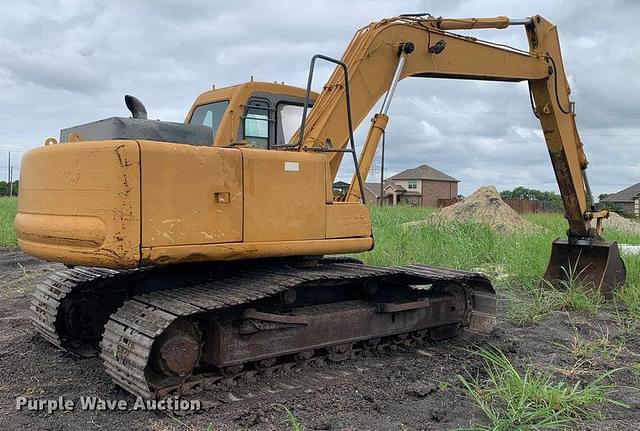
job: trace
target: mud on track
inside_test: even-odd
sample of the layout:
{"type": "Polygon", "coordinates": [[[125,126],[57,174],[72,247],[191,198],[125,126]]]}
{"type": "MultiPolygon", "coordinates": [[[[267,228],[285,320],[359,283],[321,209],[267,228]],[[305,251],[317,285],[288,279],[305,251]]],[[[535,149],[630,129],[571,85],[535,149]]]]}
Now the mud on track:
{"type": "MultiPolygon", "coordinates": [[[[99,358],[82,359],[60,352],[36,335],[28,320],[29,295],[35,282],[49,271],[60,269],[60,265],[41,262],[12,250],[0,250],[0,429],[93,430],[182,430],[291,429],[282,405],[292,410],[305,429],[336,429],[443,430],[469,426],[482,420],[481,414],[471,405],[460,389],[456,374],[475,373],[481,364],[464,349],[472,347],[461,342],[448,342],[391,352],[324,367],[295,370],[284,376],[267,376],[240,388],[233,387],[206,396],[220,403],[217,407],[207,412],[175,418],[163,413],[138,411],[95,412],[78,410],[54,413],[17,411],[15,407],[16,396],[51,399],[61,396],[76,401],[82,396],[98,396],[104,399],[125,399],[133,406],[135,399],[113,384],[104,372],[99,358]]],[[[606,369],[625,367],[640,362],[640,338],[635,334],[626,340],[624,349],[613,357],[588,361],[576,368],[576,360],[569,351],[557,345],[570,346],[577,332],[588,340],[607,328],[610,338],[615,337],[617,329],[613,313],[603,313],[596,319],[575,314],[554,313],[535,326],[523,328],[514,327],[504,317],[505,301],[500,301],[497,329],[486,342],[502,349],[515,364],[533,363],[539,369],[552,371],[570,383],[593,380],[606,369]]],[[[603,420],[581,425],[584,430],[640,429],[640,379],[630,371],[625,369],[616,373],[613,379],[616,389],[610,396],[628,404],[630,408],[602,405],[603,420]]]]}

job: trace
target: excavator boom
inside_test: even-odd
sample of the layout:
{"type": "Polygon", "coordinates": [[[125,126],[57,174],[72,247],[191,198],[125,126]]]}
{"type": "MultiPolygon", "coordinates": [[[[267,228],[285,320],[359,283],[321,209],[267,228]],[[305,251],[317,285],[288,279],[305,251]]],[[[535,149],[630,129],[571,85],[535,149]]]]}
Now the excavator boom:
{"type": "Polygon", "coordinates": [[[349,120],[355,128],[372,109],[381,97],[385,95],[381,111],[375,114],[345,200],[353,202],[362,200],[359,181],[367,176],[379,141],[389,120],[387,111],[398,81],[408,77],[449,78],[476,80],[528,82],[534,115],[539,119],[564,205],[565,216],[569,224],[568,239],[555,241],[546,277],[552,281],[564,279],[567,272],[583,274],[589,283],[610,298],[613,287],[624,282],[626,272],[615,243],[601,240],[601,219],[608,217],[608,211],[595,211],[586,173],[588,162],[576,127],[574,103],[569,99],[570,90],[564,69],[556,26],[539,16],[516,20],[505,17],[453,19],[407,15],[372,23],[357,32],[342,58],[345,68],[337,67],[315,102],[314,108],[305,120],[304,137],[294,136],[300,142],[299,151],[326,151],[333,179],[337,174],[349,137],[349,120]],[[524,26],[529,44],[529,52],[456,34],[448,31],[487,28],[503,29],[513,25],[524,26]],[[351,121],[344,113],[348,106],[344,72],[346,68],[350,100],[351,121]]]}

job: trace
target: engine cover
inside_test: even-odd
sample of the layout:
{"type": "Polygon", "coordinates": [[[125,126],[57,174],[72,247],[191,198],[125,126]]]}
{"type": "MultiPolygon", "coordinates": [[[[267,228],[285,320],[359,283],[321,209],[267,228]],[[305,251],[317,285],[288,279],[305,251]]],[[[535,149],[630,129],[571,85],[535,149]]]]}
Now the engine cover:
{"type": "Polygon", "coordinates": [[[213,142],[212,129],[206,126],[153,120],[117,117],[113,117],[76,126],[60,130],[60,142],[68,142],[73,140],[90,141],[119,140],[145,140],[167,142],[201,146],[212,146],[213,142]],[[74,132],[80,136],[71,136],[74,132]]]}

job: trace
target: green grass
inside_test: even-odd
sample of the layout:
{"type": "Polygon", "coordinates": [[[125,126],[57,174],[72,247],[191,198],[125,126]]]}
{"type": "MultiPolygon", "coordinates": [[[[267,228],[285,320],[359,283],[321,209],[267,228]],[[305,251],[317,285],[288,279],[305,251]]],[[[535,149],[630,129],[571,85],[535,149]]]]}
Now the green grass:
{"type": "Polygon", "coordinates": [[[638,382],[640,383],[640,362],[637,362],[629,367],[632,373],[638,382]]]}
{"type": "Polygon", "coordinates": [[[512,322],[519,326],[525,326],[533,324],[541,320],[549,314],[549,312],[555,308],[555,297],[549,294],[543,288],[539,287],[517,295],[512,293],[507,294],[509,302],[507,309],[507,318],[512,322]]]}
{"type": "Polygon", "coordinates": [[[589,268],[586,267],[578,271],[578,261],[573,265],[568,265],[561,268],[564,273],[565,279],[553,284],[547,280],[543,280],[543,286],[547,287],[548,296],[553,298],[552,304],[554,309],[565,311],[580,311],[589,314],[593,314],[597,313],[605,302],[604,298],[595,290],[584,281],[583,273],[589,268]]]}
{"type": "MultiPolygon", "coordinates": [[[[583,284],[578,274],[573,274],[570,283],[558,286],[545,286],[540,292],[540,281],[548,263],[553,239],[566,237],[567,222],[561,214],[524,214],[525,219],[542,227],[542,232],[501,235],[491,231],[487,225],[468,223],[460,223],[444,225],[424,225],[417,228],[404,229],[401,225],[406,222],[425,219],[433,210],[405,207],[371,207],[370,212],[374,231],[375,249],[357,256],[370,265],[399,265],[409,263],[420,263],[466,270],[480,271],[488,275],[496,287],[503,290],[520,286],[533,299],[537,309],[527,310],[523,303],[520,308],[527,314],[512,317],[522,323],[537,321],[550,308],[562,310],[574,310],[589,313],[596,313],[602,305],[600,296],[590,294],[583,284]]],[[[624,256],[627,269],[627,282],[625,287],[617,292],[617,299],[625,305],[630,316],[640,321],[640,256],[624,256]]],[[[606,239],[628,244],[640,244],[640,236],[613,230],[605,231],[606,239]]]]}
{"type": "Polygon", "coordinates": [[[634,258],[624,258],[627,271],[627,278],[625,286],[616,292],[616,299],[620,302],[624,304],[627,309],[628,314],[635,317],[637,322],[640,322],[640,256],[634,256],[634,258]]]}
{"type": "Polygon", "coordinates": [[[0,246],[7,247],[16,246],[16,237],[14,227],[14,220],[17,208],[17,198],[13,197],[0,197],[0,246]]]}
{"type": "Polygon", "coordinates": [[[275,408],[284,410],[287,416],[287,420],[290,426],[293,431],[301,431],[302,427],[297,418],[294,414],[289,408],[284,405],[280,404],[274,404],[275,408]]]}
{"type": "Polygon", "coordinates": [[[566,350],[577,360],[601,361],[602,360],[613,360],[622,351],[625,346],[625,340],[610,337],[608,329],[600,330],[593,334],[593,339],[588,339],[581,335],[577,329],[574,329],[574,336],[569,346],[559,344],[558,347],[566,350]]]}
{"type": "MultiPolygon", "coordinates": [[[[501,235],[494,232],[487,226],[482,224],[468,223],[425,225],[418,228],[402,229],[401,224],[406,222],[425,219],[433,210],[404,207],[371,207],[370,211],[374,232],[376,247],[372,251],[359,255],[366,263],[382,265],[394,265],[412,262],[420,262],[466,270],[494,268],[506,272],[507,276],[500,284],[505,285],[519,284],[528,286],[537,284],[547,265],[553,239],[566,237],[567,221],[559,214],[527,214],[524,218],[544,228],[543,232],[501,235]]],[[[640,236],[613,231],[607,231],[607,239],[616,240],[622,243],[640,244],[640,236]]],[[[640,260],[636,260],[637,266],[640,266],[640,260]]]]}
{"type": "Polygon", "coordinates": [[[568,429],[580,421],[598,418],[598,412],[591,408],[596,404],[607,402],[622,405],[608,398],[607,394],[612,387],[601,382],[613,372],[605,373],[594,381],[585,385],[578,383],[572,386],[557,380],[549,373],[540,373],[534,370],[532,366],[527,366],[522,370],[518,370],[501,351],[490,349],[481,349],[472,353],[481,357],[484,361],[484,377],[476,376],[458,377],[468,395],[474,403],[484,414],[488,420],[488,424],[476,425],[470,429],[495,431],[510,430],[568,429]]]}

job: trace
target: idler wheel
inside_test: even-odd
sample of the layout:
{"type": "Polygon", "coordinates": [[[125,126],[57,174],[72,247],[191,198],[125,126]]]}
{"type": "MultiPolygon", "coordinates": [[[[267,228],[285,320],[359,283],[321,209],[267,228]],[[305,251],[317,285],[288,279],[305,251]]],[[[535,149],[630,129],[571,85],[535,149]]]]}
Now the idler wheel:
{"type": "Polygon", "coordinates": [[[111,312],[110,308],[105,306],[105,298],[101,295],[97,295],[92,297],[71,298],[62,304],[61,311],[59,318],[63,323],[65,332],[72,338],[88,341],[94,341],[99,340],[104,330],[104,326],[108,320],[111,312]]]}
{"type": "Polygon", "coordinates": [[[166,376],[170,376],[185,377],[191,374],[199,362],[201,351],[202,341],[200,332],[194,322],[187,320],[177,320],[168,327],[158,339],[155,343],[152,359],[154,367],[158,372],[166,376]]]}

